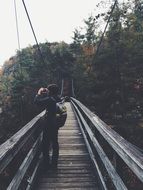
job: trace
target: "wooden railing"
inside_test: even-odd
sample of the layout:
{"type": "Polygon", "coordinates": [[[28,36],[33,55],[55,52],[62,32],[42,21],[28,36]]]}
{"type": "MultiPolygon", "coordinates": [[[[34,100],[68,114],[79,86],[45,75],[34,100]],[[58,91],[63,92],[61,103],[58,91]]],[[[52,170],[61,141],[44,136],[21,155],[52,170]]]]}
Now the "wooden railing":
{"type": "Polygon", "coordinates": [[[97,116],[93,113],[79,101],[71,97],[71,101],[74,109],[81,129],[83,134],[94,166],[97,172],[102,188],[103,189],[115,189],[119,190],[134,189],[143,189],[143,153],[140,151],[133,145],[127,141],[123,138],[106,124],[97,116]],[[135,185],[135,188],[132,186],[135,185]]]}
{"type": "MultiPolygon", "coordinates": [[[[111,190],[114,189],[121,190],[132,189],[129,182],[134,181],[134,183],[138,185],[138,190],[143,189],[143,153],[136,148],[135,146],[128,142],[124,139],[101,120],[79,101],[71,97],[71,102],[73,106],[80,127],[82,132],[85,139],[86,144],[98,177],[101,185],[101,189],[105,190],[107,189],[111,190]]],[[[4,190],[6,189],[11,190],[24,189],[29,190],[32,186],[40,164],[42,160],[41,148],[42,136],[42,128],[41,126],[42,118],[46,111],[44,111],[32,120],[13,136],[0,146],[0,181],[4,182],[0,185],[0,190],[4,190]]]]}
{"type": "Polygon", "coordinates": [[[0,179],[1,183],[0,184],[0,188],[1,190],[5,189],[10,190],[25,189],[29,190],[33,182],[41,160],[41,148],[40,148],[42,137],[42,128],[40,124],[42,119],[41,119],[45,112],[44,110],[43,112],[34,118],[13,136],[0,146],[0,179]]]}

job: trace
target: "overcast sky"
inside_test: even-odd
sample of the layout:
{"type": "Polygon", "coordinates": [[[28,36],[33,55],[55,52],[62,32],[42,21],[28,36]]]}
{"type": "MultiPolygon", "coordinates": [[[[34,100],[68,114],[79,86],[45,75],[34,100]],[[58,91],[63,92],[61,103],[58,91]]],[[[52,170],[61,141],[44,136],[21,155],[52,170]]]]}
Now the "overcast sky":
{"type": "MultiPolygon", "coordinates": [[[[46,41],[51,42],[58,41],[56,42],[64,41],[70,43],[72,39],[74,29],[79,27],[83,25],[83,19],[86,19],[91,13],[96,14],[97,9],[96,5],[102,0],[25,0],[26,5],[33,25],[37,38],[39,42],[44,42],[46,41]]],[[[2,65],[4,61],[8,60],[11,56],[15,55],[17,48],[18,50],[18,45],[16,31],[14,3],[14,0],[2,0],[0,8],[0,23],[1,27],[0,32],[0,65],[2,65]]],[[[31,44],[31,45],[35,44],[34,38],[22,3],[22,0],[16,0],[18,19],[19,30],[20,36],[20,44],[21,48],[26,47],[31,44]]]]}

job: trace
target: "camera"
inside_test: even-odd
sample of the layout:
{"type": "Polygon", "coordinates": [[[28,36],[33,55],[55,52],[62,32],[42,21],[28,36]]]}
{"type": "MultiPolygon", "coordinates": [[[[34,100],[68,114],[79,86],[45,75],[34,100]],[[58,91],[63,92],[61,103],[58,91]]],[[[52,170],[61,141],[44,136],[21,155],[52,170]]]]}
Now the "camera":
{"type": "Polygon", "coordinates": [[[41,92],[41,94],[48,94],[48,89],[47,88],[43,88],[41,92]]]}

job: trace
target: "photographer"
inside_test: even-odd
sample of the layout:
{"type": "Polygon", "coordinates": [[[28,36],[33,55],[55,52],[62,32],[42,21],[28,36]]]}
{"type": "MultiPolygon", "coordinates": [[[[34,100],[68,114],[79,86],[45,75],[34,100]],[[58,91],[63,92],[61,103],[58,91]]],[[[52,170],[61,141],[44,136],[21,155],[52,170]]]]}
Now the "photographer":
{"type": "Polygon", "coordinates": [[[42,147],[43,151],[44,163],[45,167],[49,168],[49,166],[53,168],[53,169],[57,168],[59,153],[58,133],[58,128],[56,125],[56,102],[62,101],[61,100],[58,96],[58,86],[55,84],[51,84],[46,88],[41,88],[39,89],[37,94],[35,97],[34,101],[37,105],[41,106],[46,109],[46,113],[44,122],[43,137],[43,143],[42,147]],[[53,148],[52,155],[52,159],[50,164],[50,159],[49,155],[50,143],[52,146],[52,150],[53,148]]]}

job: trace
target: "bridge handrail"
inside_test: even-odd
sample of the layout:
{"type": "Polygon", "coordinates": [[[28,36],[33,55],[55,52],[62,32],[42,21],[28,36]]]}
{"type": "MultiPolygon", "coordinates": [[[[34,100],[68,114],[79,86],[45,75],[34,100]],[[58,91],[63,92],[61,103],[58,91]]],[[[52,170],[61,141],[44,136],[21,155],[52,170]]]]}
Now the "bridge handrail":
{"type": "Polygon", "coordinates": [[[75,103],[73,102],[72,102],[74,109],[76,113],[77,119],[82,132],[84,138],[89,152],[91,158],[93,162],[93,164],[99,180],[101,189],[106,190],[108,189],[105,182],[104,177],[105,176],[101,174],[103,173],[101,172],[99,163],[97,163],[97,159],[93,149],[91,145],[92,143],[93,145],[97,151],[100,158],[100,159],[105,167],[111,179],[117,190],[127,190],[126,186],[125,185],[118,174],[117,173],[114,167],[109,159],[106,155],[104,151],[97,140],[89,125],[85,119],[75,103]]]}
{"type": "Polygon", "coordinates": [[[33,127],[36,123],[45,113],[45,111],[42,112],[38,115],[35,117],[21,129],[5,142],[4,143],[0,145],[0,174],[1,172],[9,163],[14,156],[16,154],[28,137],[28,133],[30,133],[30,132],[33,128],[33,127]],[[19,143],[22,142],[23,142],[23,143],[19,143]]]}
{"type": "Polygon", "coordinates": [[[0,145],[0,175],[8,167],[15,158],[15,156],[20,156],[19,153],[23,147],[26,152],[28,151],[25,156],[23,154],[23,162],[22,160],[20,161],[16,160],[16,165],[18,162],[20,163],[14,167],[18,168],[13,178],[9,185],[8,183],[7,189],[11,190],[15,190],[18,189],[21,184],[23,180],[24,176],[31,166],[35,158],[37,161],[36,166],[34,171],[32,175],[31,173],[32,178],[30,180],[31,185],[32,183],[35,175],[40,163],[41,159],[40,160],[41,155],[41,151],[39,151],[40,146],[42,141],[42,128],[39,122],[40,122],[40,118],[44,117],[45,111],[44,111],[35,117],[28,123],[10,138],[7,141],[0,145]],[[27,143],[29,142],[30,144],[27,143]]]}
{"type": "MultiPolygon", "coordinates": [[[[24,138],[26,142],[26,138],[28,138],[28,134],[32,129],[36,129],[34,125],[38,122],[37,121],[44,116],[46,110],[44,110],[44,111],[40,113],[40,114],[35,117],[22,128],[10,138],[7,141],[0,145],[0,174],[1,172],[8,164],[11,160],[10,159],[7,163],[6,161],[6,157],[8,157],[8,155],[12,154],[14,156],[19,149],[22,145],[20,143],[24,138]],[[12,152],[14,149],[15,147],[17,151],[12,152]],[[3,163],[4,162],[6,163],[3,163]]],[[[63,97],[62,101],[64,104],[65,100],[65,97],[63,97]]]]}
{"type": "Polygon", "coordinates": [[[85,106],[79,101],[73,98],[70,99],[82,110],[82,111],[88,118],[91,122],[96,128],[99,132],[110,145],[114,150],[122,159],[128,166],[136,175],[143,183],[143,153],[138,150],[137,148],[122,137],[112,129],[97,116],[92,112],[85,106]]]}

